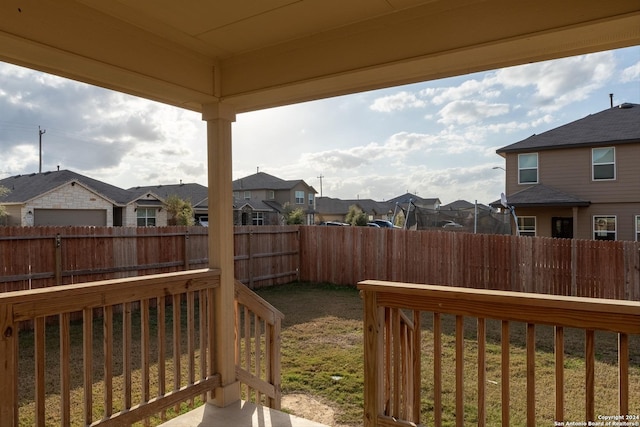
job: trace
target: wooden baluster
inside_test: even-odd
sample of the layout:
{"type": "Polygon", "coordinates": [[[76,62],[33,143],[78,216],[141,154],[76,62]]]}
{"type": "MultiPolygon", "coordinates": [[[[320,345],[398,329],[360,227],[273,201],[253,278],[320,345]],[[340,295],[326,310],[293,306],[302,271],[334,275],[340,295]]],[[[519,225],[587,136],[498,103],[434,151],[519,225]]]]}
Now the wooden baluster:
{"type": "Polygon", "coordinates": [[[619,381],[619,414],[629,414],[629,338],[627,334],[618,334],[618,359],[619,381]]]}
{"type": "Polygon", "coordinates": [[[45,359],[46,355],[45,336],[45,317],[39,317],[35,319],[34,329],[35,341],[35,382],[36,380],[35,391],[36,421],[35,423],[37,427],[45,427],[45,359]]]}
{"type": "Polygon", "coordinates": [[[510,334],[509,330],[510,326],[508,321],[501,321],[501,328],[501,389],[502,419],[502,425],[506,426],[510,425],[510,347],[510,334]]]}
{"type": "Polygon", "coordinates": [[[412,353],[413,373],[412,387],[413,396],[412,409],[413,407],[412,420],[410,420],[416,424],[420,424],[421,392],[421,322],[420,324],[421,314],[419,310],[414,310],[413,313],[412,345],[413,355],[412,353]]]}
{"type": "Polygon", "coordinates": [[[455,373],[456,381],[456,391],[455,395],[456,405],[456,427],[464,427],[464,317],[457,314],[456,319],[455,355],[456,375],[455,373]]]}
{"type": "Polygon", "coordinates": [[[110,417],[113,413],[113,306],[105,306],[103,309],[103,340],[104,362],[104,417],[110,417]]]}
{"type": "Polygon", "coordinates": [[[477,318],[478,362],[478,410],[478,427],[484,427],[486,424],[486,385],[487,381],[486,376],[486,320],[483,318],[477,318]]]}
{"type": "Polygon", "coordinates": [[[442,329],[441,313],[434,313],[433,316],[434,354],[434,423],[435,427],[442,427],[442,341],[441,337],[442,329]]]}
{"type": "MultiPolygon", "coordinates": [[[[147,403],[150,399],[150,329],[149,306],[149,299],[143,299],[140,303],[140,328],[141,350],[141,363],[142,403],[147,403]]],[[[149,420],[148,417],[145,421],[145,425],[149,425],[149,420]]]]}
{"type": "MultiPolygon", "coordinates": [[[[157,298],[157,322],[158,344],[158,396],[163,396],[166,392],[166,323],[166,298],[163,296],[157,298]]],[[[160,415],[162,420],[166,420],[166,410],[162,410],[160,415]]]]}
{"type": "MultiPolygon", "coordinates": [[[[173,322],[173,369],[174,381],[173,390],[178,391],[181,387],[181,380],[182,376],[181,371],[181,298],[180,294],[174,294],[172,300],[173,322]]],[[[175,405],[175,411],[180,412],[180,405],[179,403],[175,405]]]]}
{"type": "Polygon", "coordinates": [[[586,330],[585,333],[585,382],[585,415],[587,421],[595,421],[595,335],[594,330],[586,330]]]}
{"type": "Polygon", "coordinates": [[[83,363],[84,385],[83,389],[84,393],[84,413],[85,425],[89,425],[92,423],[93,391],[92,385],[93,381],[93,308],[85,308],[83,311],[83,363]]]}
{"type": "Polygon", "coordinates": [[[123,409],[128,409],[132,407],[132,357],[131,359],[132,351],[132,311],[131,302],[124,303],[123,312],[123,329],[122,333],[123,345],[123,374],[124,400],[123,409]]]}
{"type": "Polygon", "coordinates": [[[555,421],[564,422],[564,328],[559,326],[555,327],[555,385],[556,398],[555,421]]]}
{"type": "MultiPolygon", "coordinates": [[[[193,385],[195,381],[195,297],[194,292],[191,291],[187,293],[187,341],[188,363],[188,385],[193,385]]],[[[190,400],[190,405],[193,409],[195,402],[193,396],[190,400]]]]}
{"type": "Polygon", "coordinates": [[[535,385],[535,324],[531,323],[528,323],[526,333],[526,361],[527,371],[526,375],[527,379],[526,383],[527,383],[526,391],[527,397],[527,427],[536,427],[536,412],[535,397],[536,392],[535,385]]]}
{"type": "Polygon", "coordinates": [[[61,425],[70,425],[71,420],[70,413],[70,391],[71,387],[70,380],[70,359],[71,355],[70,330],[70,313],[63,313],[59,315],[60,363],[60,395],[61,425]]]}

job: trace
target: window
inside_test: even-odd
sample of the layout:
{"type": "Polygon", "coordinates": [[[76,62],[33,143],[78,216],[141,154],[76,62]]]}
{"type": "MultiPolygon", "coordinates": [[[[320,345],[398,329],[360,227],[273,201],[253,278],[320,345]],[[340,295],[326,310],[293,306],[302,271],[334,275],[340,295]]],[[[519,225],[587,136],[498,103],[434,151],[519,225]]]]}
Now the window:
{"type": "Polygon", "coordinates": [[[593,236],[594,240],[616,240],[616,216],[594,216],[593,227],[594,232],[593,236]]]}
{"type": "Polygon", "coordinates": [[[314,197],[313,193],[309,193],[308,202],[309,206],[313,206],[314,202],[314,197]]]}
{"type": "Polygon", "coordinates": [[[251,191],[244,191],[244,199],[247,200],[251,199],[251,191]]]}
{"type": "Polygon", "coordinates": [[[252,225],[264,225],[264,214],[261,212],[254,212],[252,216],[252,225]]]}
{"type": "Polygon", "coordinates": [[[538,153],[533,153],[531,154],[520,154],[518,157],[518,176],[519,184],[534,184],[538,182],[538,153]]]}
{"type": "Polygon", "coordinates": [[[640,241],[640,215],[636,215],[635,220],[635,225],[636,241],[640,241]]]}
{"type": "Polygon", "coordinates": [[[268,199],[270,200],[274,200],[275,198],[275,191],[273,190],[269,190],[268,193],[268,199]]]}
{"type": "Polygon", "coordinates": [[[152,226],[156,226],[156,208],[137,208],[136,214],[137,216],[137,226],[142,227],[152,226]]]}
{"type": "Polygon", "coordinates": [[[522,217],[518,217],[518,230],[520,236],[536,236],[536,217],[520,216],[522,217]]]}
{"type": "Polygon", "coordinates": [[[304,204],[304,191],[295,191],[295,204],[304,204]]]}
{"type": "Polygon", "coordinates": [[[592,160],[593,180],[615,180],[615,147],[608,147],[606,148],[596,148],[592,149],[592,160]]]}

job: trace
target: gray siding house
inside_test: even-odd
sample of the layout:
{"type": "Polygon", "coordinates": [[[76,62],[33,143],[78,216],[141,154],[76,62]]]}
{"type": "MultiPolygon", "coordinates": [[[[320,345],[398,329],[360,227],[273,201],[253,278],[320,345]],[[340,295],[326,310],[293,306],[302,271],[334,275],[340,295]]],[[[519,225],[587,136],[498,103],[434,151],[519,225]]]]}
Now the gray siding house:
{"type": "MultiPolygon", "coordinates": [[[[521,235],[604,240],[640,240],[640,104],[622,104],[499,149],[497,153],[506,159],[506,196],[508,204],[514,207],[518,220],[518,229],[521,235]]],[[[491,205],[498,208],[501,201],[495,201],[491,205]]]]}

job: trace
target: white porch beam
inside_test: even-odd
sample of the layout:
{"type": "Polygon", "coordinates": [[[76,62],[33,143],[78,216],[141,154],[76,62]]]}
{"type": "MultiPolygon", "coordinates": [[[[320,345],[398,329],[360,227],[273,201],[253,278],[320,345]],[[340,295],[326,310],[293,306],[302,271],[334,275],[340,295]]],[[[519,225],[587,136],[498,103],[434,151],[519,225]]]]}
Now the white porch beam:
{"type": "Polygon", "coordinates": [[[235,120],[235,111],[232,107],[219,103],[203,105],[202,117],[207,123],[208,183],[208,206],[209,224],[208,233],[209,267],[221,269],[220,285],[216,290],[215,307],[215,353],[214,372],[220,373],[222,386],[215,390],[213,404],[223,407],[240,400],[240,387],[236,379],[235,365],[234,324],[234,247],[232,189],[232,124],[235,120]]]}

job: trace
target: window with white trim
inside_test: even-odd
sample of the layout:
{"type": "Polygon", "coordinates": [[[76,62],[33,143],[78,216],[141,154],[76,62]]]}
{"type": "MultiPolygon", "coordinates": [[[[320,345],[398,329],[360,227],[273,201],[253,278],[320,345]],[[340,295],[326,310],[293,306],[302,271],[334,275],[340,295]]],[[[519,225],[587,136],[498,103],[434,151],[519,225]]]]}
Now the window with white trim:
{"type": "Polygon", "coordinates": [[[313,206],[314,202],[314,195],[313,193],[309,193],[308,198],[308,202],[309,206],[313,206]]]}
{"type": "Polygon", "coordinates": [[[616,178],[615,157],[615,147],[607,147],[605,148],[592,148],[592,176],[594,181],[599,180],[613,180],[616,178]]]}
{"type": "Polygon", "coordinates": [[[640,215],[636,215],[635,218],[635,227],[636,241],[640,241],[640,215]]]}
{"type": "Polygon", "coordinates": [[[304,191],[295,191],[295,204],[304,204],[304,191]]]}
{"type": "Polygon", "coordinates": [[[156,208],[137,208],[136,212],[137,222],[137,226],[141,227],[156,226],[156,208]]]}
{"type": "Polygon", "coordinates": [[[519,184],[534,184],[538,183],[538,153],[530,153],[528,154],[518,154],[518,180],[519,184]]]}
{"type": "Polygon", "coordinates": [[[250,200],[251,198],[251,191],[244,191],[244,199],[246,200],[250,200]]]}
{"type": "Polygon", "coordinates": [[[263,212],[254,212],[252,216],[252,225],[264,225],[264,216],[263,212]]]}
{"type": "Polygon", "coordinates": [[[268,200],[274,200],[275,198],[275,191],[273,190],[269,190],[268,193],[268,200]]]}
{"type": "Polygon", "coordinates": [[[536,237],[536,216],[519,216],[518,219],[518,230],[520,236],[531,236],[536,237]]]}
{"type": "Polygon", "coordinates": [[[239,193],[240,194],[238,191],[234,191],[233,194],[233,198],[235,199],[239,199],[240,197],[239,193]]]}
{"type": "Polygon", "coordinates": [[[593,216],[593,240],[616,240],[616,216],[593,216]]]}

